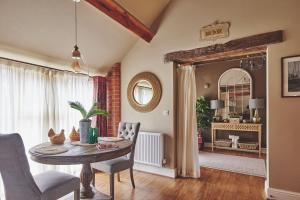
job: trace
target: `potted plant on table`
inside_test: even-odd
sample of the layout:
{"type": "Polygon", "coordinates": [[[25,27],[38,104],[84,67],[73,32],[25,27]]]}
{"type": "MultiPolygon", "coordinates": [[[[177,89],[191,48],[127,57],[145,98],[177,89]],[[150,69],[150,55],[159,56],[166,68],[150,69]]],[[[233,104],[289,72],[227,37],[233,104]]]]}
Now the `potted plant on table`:
{"type": "Polygon", "coordinates": [[[98,107],[97,103],[94,103],[88,112],[86,110],[80,102],[75,102],[69,101],[68,103],[70,106],[72,108],[79,111],[82,115],[83,119],[82,118],[79,122],[80,136],[80,142],[83,143],[87,143],[88,141],[88,133],[89,129],[91,126],[91,120],[90,118],[97,115],[106,116],[108,115],[107,111],[103,110],[99,108],[98,107]]]}
{"type": "Polygon", "coordinates": [[[203,141],[202,132],[206,130],[210,127],[212,120],[212,112],[210,108],[210,102],[202,96],[198,98],[196,102],[196,113],[197,119],[198,137],[199,149],[203,147],[203,141]]]}

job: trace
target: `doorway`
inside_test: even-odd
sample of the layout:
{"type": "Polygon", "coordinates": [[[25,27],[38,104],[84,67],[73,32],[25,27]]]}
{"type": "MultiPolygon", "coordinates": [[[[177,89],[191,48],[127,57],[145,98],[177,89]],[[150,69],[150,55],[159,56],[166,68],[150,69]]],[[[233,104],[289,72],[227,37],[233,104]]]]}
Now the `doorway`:
{"type": "Polygon", "coordinates": [[[262,177],[266,177],[266,169],[265,164],[266,154],[266,108],[263,103],[266,102],[266,52],[263,52],[225,59],[221,61],[213,60],[208,62],[194,63],[196,67],[195,75],[196,79],[197,97],[204,101],[209,105],[216,101],[222,101],[224,105],[217,110],[219,118],[218,121],[211,119],[212,123],[218,126],[225,126],[216,131],[215,135],[212,134],[211,127],[203,129],[197,128],[201,130],[201,136],[203,143],[199,156],[201,166],[262,177]],[[260,121],[253,125],[254,110],[252,104],[253,100],[256,103],[260,102],[259,115],[260,121]],[[248,129],[250,127],[255,128],[261,126],[261,136],[256,130],[248,129]],[[237,130],[233,123],[240,123],[237,130]],[[238,119],[232,123],[231,118],[235,119],[237,114],[238,119]],[[263,150],[261,156],[259,156],[259,149],[263,150]],[[212,151],[212,144],[215,145],[212,151]]]}

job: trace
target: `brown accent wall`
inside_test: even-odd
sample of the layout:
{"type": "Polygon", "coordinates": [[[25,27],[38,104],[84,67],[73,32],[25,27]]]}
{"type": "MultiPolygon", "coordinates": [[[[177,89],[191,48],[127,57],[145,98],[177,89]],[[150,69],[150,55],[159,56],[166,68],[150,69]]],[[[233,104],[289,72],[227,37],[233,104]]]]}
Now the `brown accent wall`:
{"type": "Polygon", "coordinates": [[[121,118],[121,91],[120,87],[121,87],[120,83],[121,79],[120,68],[120,63],[115,63],[117,64],[113,65],[107,75],[107,106],[109,114],[107,123],[108,131],[108,136],[115,136],[117,135],[118,123],[120,122],[121,118]]]}
{"type": "MultiPolygon", "coordinates": [[[[197,97],[203,96],[210,100],[214,99],[218,99],[218,81],[220,76],[227,70],[231,68],[239,68],[239,60],[235,60],[233,61],[225,61],[207,64],[197,67],[196,72],[197,97]],[[203,85],[207,83],[210,85],[206,90],[203,85]]],[[[253,80],[253,98],[266,98],[266,69],[262,67],[262,69],[250,71],[246,69],[250,73],[253,80]]],[[[263,117],[263,123],[264,123],[262,139],[262,146],[266,148],[266,133],[265,128],[266,120],[265,109],[259,112],[263,117]]],[[[241,136],[244,141],[252,141],[257,140],[257,135],[250,133],[244,133],[241,136]]],[[[210,130],[204,131],[204,142],[210,143],[211,137],[210,130]]],[[[227,138],[228,140],[228,135],[233,133],[223,133],[217,135],[218,138],[223,139],[227,138]]]]}

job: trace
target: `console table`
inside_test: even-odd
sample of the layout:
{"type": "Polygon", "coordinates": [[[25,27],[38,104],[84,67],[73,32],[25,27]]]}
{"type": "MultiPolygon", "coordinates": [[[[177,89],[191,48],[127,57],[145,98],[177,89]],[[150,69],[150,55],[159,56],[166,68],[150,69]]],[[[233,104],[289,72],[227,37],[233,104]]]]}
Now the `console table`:
{"type": "Polygon", "coordinates": [[[214,148],[218,148],[225,149],[241,151],[254,152],[258,153],[260,158],[261,154],[261,142],[262,128],[262,124],[250,123],[217,123],[215,122],[211,124],[211,137],[212,147],[212,151],[214,151],[214,148]],[[258,134],[258,141],[259,149],[257,150],[250,150],[237,148],[237,149],[229,147],[223,147],[215,146],[214,144],[216,140],[216,131],[219,130],[224,130],[239,131],[243,131],[252,132],[250,133],[258,134]]]}

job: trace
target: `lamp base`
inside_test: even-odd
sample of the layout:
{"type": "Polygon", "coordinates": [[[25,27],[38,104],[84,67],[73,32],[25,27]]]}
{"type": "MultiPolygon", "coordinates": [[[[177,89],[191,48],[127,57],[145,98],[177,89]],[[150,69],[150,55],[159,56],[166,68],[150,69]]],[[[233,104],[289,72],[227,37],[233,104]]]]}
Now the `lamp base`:
{"type": "Polygon", "coordinates": [[[253,123],[260,123],[261,121],[261,117],[253,117],[252,120],[253,123]]]}
{"type": "Polygon", "coordinates": [[[258,113],[258,108],[257,110],[256,108],[255,113],[252,119],[253,123],[260,123],[261,122],[261,118],[258,113]]]}

